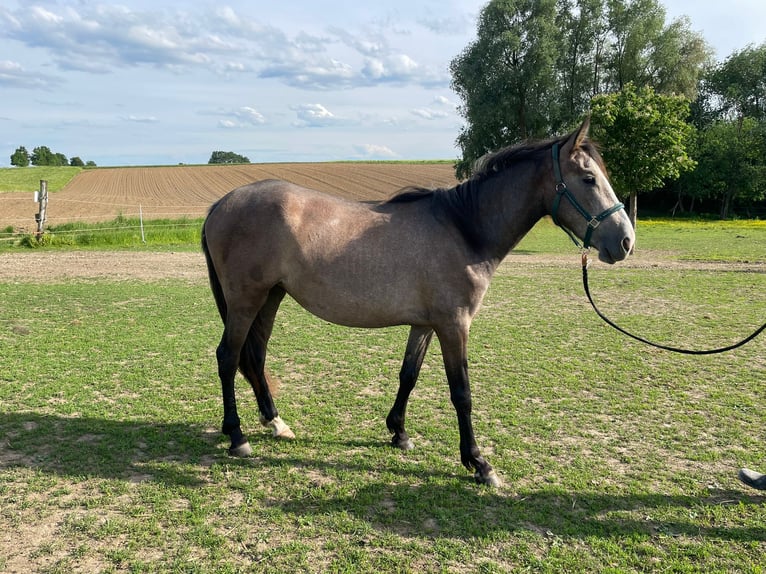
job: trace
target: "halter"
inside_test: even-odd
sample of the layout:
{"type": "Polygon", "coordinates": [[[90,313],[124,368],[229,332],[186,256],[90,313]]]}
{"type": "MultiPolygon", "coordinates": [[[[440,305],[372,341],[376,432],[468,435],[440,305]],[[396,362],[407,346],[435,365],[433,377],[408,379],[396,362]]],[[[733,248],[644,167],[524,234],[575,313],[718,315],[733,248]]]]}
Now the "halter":
{"type": "Polygon", "coordinates": [[[560,168],[559,155],[559,143],[554,143],[552,149],[553,165],[556,182],[556,196],[554,201],[551,215],[554,223],[565,231],[577,247],[587,250],[590,246],[590,242],[593,231],[597,228],[604,219],[624,208],[623,203],[618,202],[612,207],[604,211],[597,216],[593,216],[584,208],[580,204],[568,188],[562,177],[560,168]],[[562,197],[565,197],[576,210],[587,221],[587,229],[582,246],[572,231],[560,223],[558,219],[558,212],[562,197]]]}

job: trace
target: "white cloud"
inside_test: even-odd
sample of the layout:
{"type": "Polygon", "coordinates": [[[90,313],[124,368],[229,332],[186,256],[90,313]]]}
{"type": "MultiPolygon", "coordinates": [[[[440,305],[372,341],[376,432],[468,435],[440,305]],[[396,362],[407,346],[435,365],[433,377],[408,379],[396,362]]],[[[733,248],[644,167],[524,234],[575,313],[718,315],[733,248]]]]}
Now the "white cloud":
{"type": "Polygon", "coordinates": [[[444,96],[438,95],[440,96],[435,96],[432,102],[434,105],[455,108],[457,108],[457,104],[451,100],[444,96]]]}
{"type": "Polygon", "coordinates": [[[318,104],[305,104],[298,106],[293,106],[291,109],[296,112],[297,120],[294,125],[300,127],[325,127],[338,124],[344,121],[335,115],[322,105],[318,104]]]}
{"type": "Polygon", "coordinates": [[[137,123],[156,123],[160,121],[154,116],[130,115],[124,118],[127,121],[137,123]]]}
{"type": "Polygon", "coordinates": [[[399,156],[387,146],[378,144],[362,144],[360,145],[355,145],[354,148],[358,155],[366,159],[391,159],[399,156]]]}
{"type": "Polygon", "coordinates": [[[257,110],[250,106],[242,106],[242,107],[229,111],[220,110],[212,113],[212,115],[222,115],[226,117],[218,121],[218,127],[226,129],[231,129],[244,128],[262,125],[266,123],[266,118],[257,110]]]}
{"type": "Polygon", "coordinates": [[[0,61],[0,86],[11,88],[31,88],[46,89],[51,87],[60,83],[58,79],[43,74],[28,72],[20,63],[8,60],[0,61]]]}
{"type": "Polygon", "coordinates": [[[75,3],[69,6],[53,4],[41,7],[11,9],[0,7],[0,36],[15,40],[30,48],[42,48],[60,69],[96,74],[114,73],[117,69],[147,66],[179,72],[200,69],[218,74],[253,73],[263,79],[274,79],[289,86],[310,90],[346,89],[384,84],[434,86],[446,87],[450,81],[447,72],[423,65],[405,51],[393,48],[382,30],[363,27],[363,32],[352,33],[340,27],[331,27],[321,34],[304,30],[288,31],[259,22],[255,17],[239,13],[229,6],[207,12],[200,10],[193,12],[162,8],[149,11],[107,4],[75,3]]]}
{"type": "Polygon", "coordinates": [[[418,108],[410,110],[412,114],[427,120],[433,120],[442,119],[448,117],[449,115],[448,113],[443,111],[435,110],[428,108],[418,108]]]}
{"type": "Polygon", "coordinates": [[[259,125],[265,123],[265,119],[263,115],[259,112],[253,108],[248,106],[244,106],[237,111],[235,115],[243,121],[253,125],[259,125]]]}

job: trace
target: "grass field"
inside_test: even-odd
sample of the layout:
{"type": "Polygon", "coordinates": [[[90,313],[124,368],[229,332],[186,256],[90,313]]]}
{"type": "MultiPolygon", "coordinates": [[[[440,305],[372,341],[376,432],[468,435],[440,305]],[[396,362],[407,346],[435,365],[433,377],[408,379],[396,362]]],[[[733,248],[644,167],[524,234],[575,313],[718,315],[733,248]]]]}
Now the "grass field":
{"type": "Polygon", "coordinates": [[[0,192],[32,192],[39,189],[40,180],[48,180],[48,191],[52,193],[61,190],[76,175],[81,172],[83,168],[77,167],[29,167],[25,168],[0,168],[0,192]]]}
{"type": "MultiPolygon", "coordinates": [[[[355,330],[324,324],[286,300],[271,347],[271,369],[283,382],[276,404],[297,435],[296,442],[275,442],[257,423],[257,408],[244,380],[238,383],[239,408],[256,456],[245,460],[228,458],[219,428],[221,411],[214,353],[221,327],[204,278],[115,281],[93,279],[44,282],[0,281],[0,404],[0,571],[47,572],[647,572],[762,572],[766,541],[766,497],[735,480],[740,465],[766,469],[766,348],[762,337],[735,353],[700,358],[676,356],[632,343],[599,322],[582,296],[577,255],[561,232],[545,222],[534,229],[497,275],[471,332],[470,359],[477,440],[505,484],[499,490],[478,487],[459,463],[457,427],[436,343],[429,354],[409,408],[408,428],[417,448],[405,454],[390,448],[384,420],[394,396],[407,329],[355,330]]],[[[602,309],[628,327],[661,342],[702,347],[728,343],[759,327],[766,315],[766,227],[759,224],[698,225],[646,221],[639,232],[639,247],[652,255],[632,266],[594,266],[591,286],[602,309]]]]}

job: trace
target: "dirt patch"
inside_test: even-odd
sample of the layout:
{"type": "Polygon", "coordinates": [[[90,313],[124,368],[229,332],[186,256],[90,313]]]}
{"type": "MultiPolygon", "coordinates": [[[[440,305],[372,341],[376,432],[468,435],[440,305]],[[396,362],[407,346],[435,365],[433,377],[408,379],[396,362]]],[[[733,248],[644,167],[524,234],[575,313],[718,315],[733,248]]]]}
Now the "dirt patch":
{"type": "MultiPolygon", "coordinates": [[[[168,279],[207,282],[207,272],[203,254],[199,252],[74,251],[19,251],[0,254],[0,281],[48,283],[71,279],[92,280],[103,279],[123,281],[150,281],[168,279]]],[[[766,273],[766,263],[715,262],[676,260],[666,254],[644,251],[616,265],[621,268],[711,270],[744,271],[766,273]]],[[[579,266],[579,256],[576,252],[568,255],[511,253],[504,263],[501,272],[520,266],[527,268],[542,267],[555,267],[570,268],[579,266]]],[[[594,261],[593,266],[608,270],[607,265],[594,261]]]]}
{"type": "Polygon", "coordinates": [[[206,281],[207,273],[203,254],[199,252],[142,252],[120,251],[29,251],[0,254],[0,281],[47,283],[71,279],[96,279],[149,281],[166,279],[185,280],[192,282],[206,281]]]}

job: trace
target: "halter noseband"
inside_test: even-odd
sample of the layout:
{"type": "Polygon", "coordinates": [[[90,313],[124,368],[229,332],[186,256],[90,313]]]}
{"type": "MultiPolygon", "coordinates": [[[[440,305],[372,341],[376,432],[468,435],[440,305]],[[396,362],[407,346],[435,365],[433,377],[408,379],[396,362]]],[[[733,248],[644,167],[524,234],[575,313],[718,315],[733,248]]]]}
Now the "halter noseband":
{"type": "Polygon", "coordinates": [[[584,208],[580,204],[568,188],[562,177],[560,168],[559,157],[559,143],[554,143],[552,149],[552,153],[554,174],[556,181],[556,193],[551,214],[554,223],[565,231],[578,248],[589,249],[591,237],[593,232],[600,224],[606,218],[624,208],[623,203],[618,202],[612,207],[604,211],[597,216],[593,216],[584,208]],[[587,222],[587,229],[582,246],[572,231],[560,223],[558,219],[558,212],[562,197],[565,197],[570,203],[583,217],[587,222]]]}

